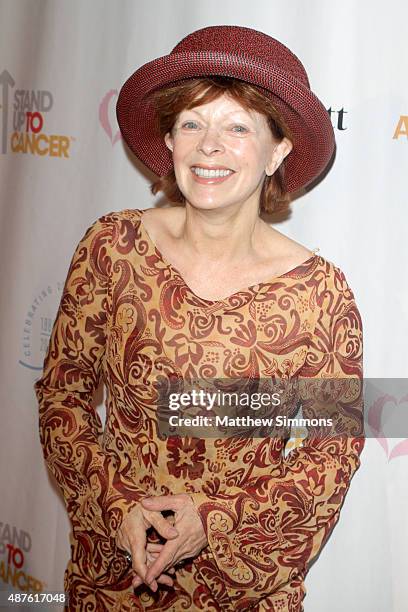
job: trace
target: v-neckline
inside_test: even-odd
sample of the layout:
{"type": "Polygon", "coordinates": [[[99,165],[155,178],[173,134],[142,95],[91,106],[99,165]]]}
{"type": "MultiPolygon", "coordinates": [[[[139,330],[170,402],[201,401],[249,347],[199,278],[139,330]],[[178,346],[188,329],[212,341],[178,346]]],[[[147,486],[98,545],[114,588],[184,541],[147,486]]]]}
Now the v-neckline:
{"type": "Polygon", "coordinates": [[[303,267],[319,256],[314,253],[308,258],[291,269],[266,281],[259,282],[243,288],[223,298],[215,300],[209,300],[197,295],[186,282],[181,274],[174,265],[167,261],[152,239],[144,224],[142,219],[145,209],[132,209],[138,213],[139,222],[139,226],[144,233],[148,243],[158,256],[162,263],[174,273],[179,279],[187,290],[198,300],[205,303],[210,306],[227,302],[241,294],[248,293],[255,294],[255,288],[260,288],[273,283],[284,278],[293,273],[298,269],[303,267]]]}

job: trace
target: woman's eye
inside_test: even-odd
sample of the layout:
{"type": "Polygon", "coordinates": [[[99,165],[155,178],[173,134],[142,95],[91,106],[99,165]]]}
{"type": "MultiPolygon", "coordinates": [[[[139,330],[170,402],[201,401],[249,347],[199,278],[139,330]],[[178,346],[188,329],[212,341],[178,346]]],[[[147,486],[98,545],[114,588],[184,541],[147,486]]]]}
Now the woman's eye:
{"type": "Polygon", "coordinates": [[[244,126],[238,125],[234,125],[232,129],[238,133],[244,133],[248,131],[244,126]]]}
{"type": "Polygon", "coordinates": [[[195,129],[196,126],[197,128],[197,123],[192,121],[188,121],[184,123],[183,122],[182,127],[186,127],[188,129],[195,129]]]}

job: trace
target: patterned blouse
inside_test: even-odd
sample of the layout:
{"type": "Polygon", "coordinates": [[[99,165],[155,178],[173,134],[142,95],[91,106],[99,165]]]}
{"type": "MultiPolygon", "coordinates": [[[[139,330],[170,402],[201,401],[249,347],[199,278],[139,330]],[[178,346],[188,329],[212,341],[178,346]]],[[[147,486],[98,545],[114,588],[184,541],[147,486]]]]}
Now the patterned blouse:
{"type": "MultiPolygon", "coordinates": [[[[317,253],[287,273],[239,291],[222,300],[211,301],[198,297],[155,247],[142,222],[143,210],[128,209],[103,215],[88,228],[73,254],[47,351],[42,376],[34,385],[40,409],[40,436],[46,462],[61,488],[72,525],[70,558],[64,579],[70,598],[69,610],[237,610],[300,611],[305,593],[304,578],[312,560],[317,556],[337,521],[364,444],[358,423],[362,408],[362,391],[351,393],[336,408],[356,435],[312,437],[285,454],[285,438],[162,436],[158,433],[156,377],[213,378],[346,379],[362,381],[362,322],[354,297],[342,271],[317,253]],[[133,592],[131,567],[116,545],[115,536],[124,516],[145,496],[189,493],[197,507],[209,542],[199,555],[177,568],[174,588],[160,586],[155,594],[143,585],[133,592]],[[92,400],[102,379],[106,390],[106,422],[104,428],[92,400]]],[[[302,396],[303,417],[314,414],[314,401],[302,396]]]]}

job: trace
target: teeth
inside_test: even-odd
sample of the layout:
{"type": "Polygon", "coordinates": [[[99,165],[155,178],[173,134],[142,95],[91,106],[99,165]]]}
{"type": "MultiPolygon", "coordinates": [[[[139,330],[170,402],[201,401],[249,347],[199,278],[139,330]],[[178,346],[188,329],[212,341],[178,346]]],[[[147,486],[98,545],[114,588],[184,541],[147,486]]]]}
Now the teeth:
{"type": "Polygon", "coordinates": [[[201,177],[208,178],[214,178],[227,176],[231,174],[233,172],[230,170],[224,170],[220,169],[214,170],[210,170],[201,168],[193,167],[192,170],[196,175],[201,177]]]}

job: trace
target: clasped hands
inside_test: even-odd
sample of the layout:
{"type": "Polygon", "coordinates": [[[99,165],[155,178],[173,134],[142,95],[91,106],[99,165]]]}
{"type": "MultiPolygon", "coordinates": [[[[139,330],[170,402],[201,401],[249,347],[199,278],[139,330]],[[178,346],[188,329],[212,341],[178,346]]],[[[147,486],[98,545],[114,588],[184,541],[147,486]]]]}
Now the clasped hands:
{"type": "Polygon", "coordinates": [[[144,582],[155,592],[158,587],[158,582],[173,587],[173,581],[170,575],[175,573],[174,566],[180,561],[190,557],[195,557],[208,543],[203,524],[191,498],[188,494],[179,494],[143,498],[125,518],[117,534],[117,544],[119,548],[130,551],[132,556],[132,566],[136,575],[131,583],[135,588],[144,582]],[[152,526],[160,536],[167,540],[165,544],[147,542],[147,532],[152,526]],[[174,525],[162,515],[161,511],[174,511],[174,525]]]}

